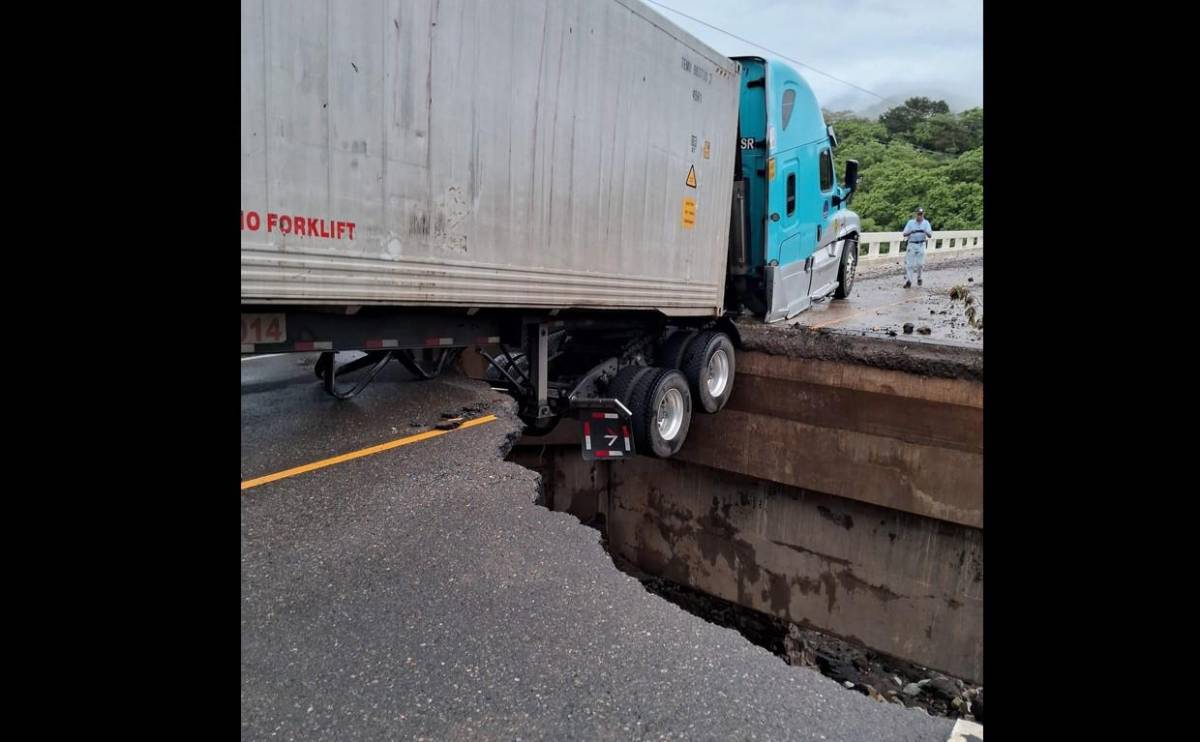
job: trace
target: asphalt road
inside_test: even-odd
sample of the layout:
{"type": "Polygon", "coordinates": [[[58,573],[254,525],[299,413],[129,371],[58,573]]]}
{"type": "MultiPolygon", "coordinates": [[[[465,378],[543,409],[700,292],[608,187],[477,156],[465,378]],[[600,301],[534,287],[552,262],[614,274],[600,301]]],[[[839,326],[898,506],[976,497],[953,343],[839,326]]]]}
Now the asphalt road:
{"type": "Polygon", "coordinates": [[[473,418],[495,413],[494,421],[241,490],[242,739],[252,740],[499,739],[876,740],[948,740],[953,723],[896,705],[880,704],[808,669],[791,667],[732,631],[713,625],[645,591],[638,581],[617,571],[592,531],[570,516],[539,507],[537,475],[503,459],[503,449],[519,429],[510,399],[462,377],[416,383],[395,363],[356,399],[340,403],[325,396],[311,371],[312,356],[288,355],[242,361],[242,482],[428,430],[446,413],[473,418]]]}

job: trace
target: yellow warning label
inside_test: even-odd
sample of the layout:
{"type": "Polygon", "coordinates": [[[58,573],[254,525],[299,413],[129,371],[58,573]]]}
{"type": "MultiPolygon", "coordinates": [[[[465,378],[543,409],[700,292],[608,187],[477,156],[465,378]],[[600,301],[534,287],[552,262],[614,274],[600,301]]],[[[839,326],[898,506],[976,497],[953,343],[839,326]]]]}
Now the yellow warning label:
{"type": "Polygon", "coordinates": [[[773,157],[768,160],[768,180],[773,180],[775,172],[775,161],[773,157]]]}
{"type": "Polygon", "coordinates": [[[705,140],[703,150],[703,156],[705,160],[710,159],[711,148],[711,144],[709,140],[705,140]]]}
{"type": "Polygon", "coordinates": [[[692,198],[684,198],[682,202],[682,225],[684,229],[691,229],[694,227],[696,215],[696,201],[692,198]]]}
{"type": "Polygon", "coordinates": [[[697,183],[694,165],[692,165],[690,169],[687,177],[685,182],[687,186],[693,188],[697,188],[697,183]]]}

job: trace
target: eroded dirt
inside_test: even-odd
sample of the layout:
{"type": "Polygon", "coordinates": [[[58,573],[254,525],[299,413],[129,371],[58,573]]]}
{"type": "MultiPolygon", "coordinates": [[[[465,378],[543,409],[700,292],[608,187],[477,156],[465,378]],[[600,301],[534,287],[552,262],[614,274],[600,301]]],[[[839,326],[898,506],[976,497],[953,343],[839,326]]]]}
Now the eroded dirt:
{"type": "Polygon", "coordinates": [[[791,665],[812,668],[839,682],[848,690],[866,695],[882,703],[895,703],[910,707],[920,707],[931,715],[983,722],[983,687],[875,651],[854,642],[770,616],[691,588],[645,573],[619,556],[610,554],[617,568],[639,579],[647,590],[712,623],[738,631],[750,641],[769,650],[791,665]]]}
{"type": "Polygon", "coordinates": [[[928,376],[983,380],[983,349],[944,344],[911,341],[896,337],[874,337],[837,331],[826,328],[813,328],[784,323],[768,325],[751,318],[738,320],[737,325],[743,349],[788,357],[847,362],[928,376]]]}

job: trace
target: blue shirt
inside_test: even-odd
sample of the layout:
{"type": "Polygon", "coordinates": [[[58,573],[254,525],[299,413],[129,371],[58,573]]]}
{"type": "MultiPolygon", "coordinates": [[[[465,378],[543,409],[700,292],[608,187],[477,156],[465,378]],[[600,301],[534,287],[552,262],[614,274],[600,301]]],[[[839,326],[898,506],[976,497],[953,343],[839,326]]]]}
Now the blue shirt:
{"type": "Polygon", "coordinates": [[[932,236],[932,228],[928,218],[919,223],[919,225],[915,218],[909,220],[902,231],[910,234],[909,241],[916,243],[923,243],[927,238],[932,236]]]}

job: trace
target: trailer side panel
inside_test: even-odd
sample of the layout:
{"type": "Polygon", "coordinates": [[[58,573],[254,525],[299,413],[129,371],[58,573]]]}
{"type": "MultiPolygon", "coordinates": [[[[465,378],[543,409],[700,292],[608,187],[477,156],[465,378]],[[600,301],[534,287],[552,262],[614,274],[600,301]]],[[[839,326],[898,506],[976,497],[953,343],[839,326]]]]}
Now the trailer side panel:
{"type": "Polygon", "coordinates": [[[488,307],[655,309],[674,315],[715,315],[722,308],[739,89],[739,67],[635,0],[362,0],[342,5],[314,0],[244,0],[242,7],[242,302],[249,304],[375,304],[488,307]]]}

